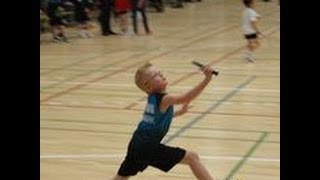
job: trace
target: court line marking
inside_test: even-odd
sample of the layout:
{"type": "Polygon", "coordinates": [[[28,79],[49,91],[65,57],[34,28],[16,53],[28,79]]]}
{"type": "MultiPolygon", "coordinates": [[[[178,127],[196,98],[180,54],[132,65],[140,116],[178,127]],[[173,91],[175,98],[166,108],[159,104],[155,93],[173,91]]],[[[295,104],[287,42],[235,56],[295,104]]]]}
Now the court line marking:
{"type": "MultiPolygon", "coordinates": [[[[88,86],[84,84],[80,84],[65,90],[61,91],[57,93],[44,98],[45,99],[40,99],[40,103],[51,100],[52,99],[61,96],[61,95],[70,93],[70,92],[75,90],[80,89],[84,86],[88,86]]],[[[228,53],[219,58],[215,61],[212,61],[208,64],[212,65],[218,63],[222,61],[227,57],[238,52],[239,51],[245,48],[245,46],[242,46],[242,47],[235,49],[235,50],[228,53]]],[[[114,72],[111,74],[106,74],[104,75],[89,81],[87,82],[96,82],[106,78],[112,76],[117,73],[123,71],[123,69],[120,69],[118,71],[114,72]]],[[[171,84],[176,84],[196,74],[196,72],[194,73],[186,74],[186,75],[175,81],[171,84]]],[[[136,66],[142,62],[144,61],[140,61],[137,63],[131,64],[127,66],[124,69],[129,69],[136,66]]],[[[167,52],[161,54],[154,57],[151,59],[155,59],[159,57],[164,56],[171,53],[171,51],[167,51],[167,52]]],[[[182,45],[177,47],[176,49],[180,49],[190,45],[190,44],[185,45],[185,44],[182,45]]],[[[269,35],[274,33],[277,31],[272,31],[272,32],[265,35],[265,36],[269,36],[269,35]]],[[[196,42],[203,38],[199,38],[192,42],[196,42]]],[[[130,107],[136,104],[134,103],[132,104],[130,104],[129,107],[130,107]]],[[[219,32],[220,31],[216,32],[219,33],[219,32]]]]}
{"type": "MultiPolygon", "coordinates": [[[[40,100],[40,103],[44,101],[46,101],[55,97],[63,94],[67,94],[70,91],[72,91],[76,89],[80,89],[83,86],[87,86],[87,84],[80,84],[78,85],[70,88],[66,90],[53,95],[52,95],[53,97],[50,96],[44,99],[45,100],[40,100]]],[[[211,61],[209,64],[213,65],[219,63],[219,62],[224,60],[227,57],[238,52],[239,51],[245,48],[245,46],[241,46],[241,47],[224,55],[217,60],[215,61],[211,61]]],[[[172,84],[176,84],[183,80],[184,80],[192,76],[198,72],[193,72],[189,74],[188,74],[177,80],[172,83],[172,84]]],[[[90,81],[88,82],[95,82],[110,76],[113,76],[109,74],[106,75],[90,81]]],[[[156,56],[152,58],[155,59],[164,55],[172,53],[169,51],[156,56]]],[[[276,29],[265,35],[266,36],[268,36],[276,32],[278,30],[276,27],[276,29]]],[[[176,49],[184,48],[184,46],[189,46],[190,44],[185,45],[183,44],[180,46],[176,47],[176,49]]],[[[61,81],[60,80],[57,84],[68,82],[65,80],[61,81]]],[[[130,68],[138,64],[139,64],[139,62],[135,64],[132,64],[128,67],[130,68]]],[[[123,69],[120,68],[120,69],[116,71],[118,74],[119,70],[121,72],[123,69]]],[[[194,42],[198,41],[203,38],[199,38],[194,41],[194,42]]],[[[44,89],[49,88],[49,87],[43,87],[44,89]]],[[[52,85],[50,86],[52,89],[52,85]]],[[[227,28],[228,30],[230,29],[228,28],[227,28]]],[[[90,70],[89,72],[91,72],[90,70]]],[[[218,32],[219,34],[219,31],[218,32]]],[[[41,93],[41,90],[40,91],[41,93]]]]}
{"type": "Polygon", "coordinates": [[[239,90],[243,88],[247,85],[249,84],[256,79],[256,76],[251,76],[251,77],[247,79],[239,85],[236,87],[240,89],[237,89],[230,92],[221,99],[216,102],[218,103],[214,103],[211,107],[207,108],[204,112],[200,113],[199,115],[194,118],[188,123],[177,131],[171,136],[163,140],[164,145],[165,144],[168,143],[174,139],[187,130],[199,121],[209,113],[216,109],[218,107],[224,102],[235,95],[239,90]]]}
{"type": "MultiPolygon", "coordinates": [[[[115,125],[132,126],[132,124],[136,124],[136,122],[133,123],[129,122],[110,121],[89,121],[85,120],[69,119],[50,118],[41,118],[41,122],[46,121],[52,122],[71,123],[75,123],[94,124],[98,124],[115,125]]],[[[278,134],[281,132],[279,131],[261,131],[249,129],[239,129],[221,128],[215,128],[200,126],[195,126],[191,128],[194,130],[204,130],[217,131],[221,131],[230,132],[228,131],[236,132],[255,133],[267,132],[271,134],[278,134]]],[[[183,126],[176,125],[172,125],[171,128],[180,128],[183,126]]]]}
{"type": "MultiPolygon", "coordinates": [[[[170,66],[165,66],[166,68],[166,72],[175,73],[187,73],[192,71],[191,69],[190,71],[190,66],[185,66],[177,68],[170,66]]],[[[219,67],[219,70],[224,70],[224,72],[245,71],[247,70],[243,67],[219,67]]],[[[72,68],[66,68],[63,70],[69,71],[82,72],[87,71],[85,67],[76,67],[72,66],[72,68]]],[[[266,67],[263,69],[267,72],[273,72],[276,70],[280,70],[280,68],[275,69],[275,68],[271,66],[272,67],[266,67]]],[[[55,66],[46,66],[44,69],[44,67],[40,69],[42,70],[47,69],[45,70],[50,70],[55,68],[55,66]]],[[[111,70],[117,70],[121,68],[122,67],[120,67],[113,66],[107,69],[111,70]]],[[[128,72],[124,72],[124,74],[131,74],[128,72]]],[[[264,58],[259,57],[259,60],[264,58]]],[[[269,60],[271,58],[265,58],[269,60]]],[[[277,58],[278,61],[280,58],[277,58]]],[[[272,59],[276,59],[276,58],[272,58],[272,59]]],[[[95,67],[97,66],[92,66],[95,67]]],[[[278,65],[277,63],[276,65],[278,65]]]]}
{"type": "MultiPolygon", "coordinates": [[[[61,102],[57,102],[53,101],[55,102],[49,102],[46,104],[50,105],[63,107],[68,106],[72,106],[87,107],[92,109],[96,107],[98,108],[96,109],[106,107],[106,109],[110,107],[106,106],[115,102],[108,102],[100,101],[88,102],[84,103],[79,101],[61,102]]],[[[240,104],[238,105],[247,106],[256,106],[258,105],[262,107],[278,107],[280,106],[280,102],[276,101],[273,102],[269,101],[227,101],[222,103],[229,106],[240,104]]],[[[195,106],[202,105],[210,105],[213,103],[217,103],[220,101],[218,100],[211,100],[213,101],[202,99],[204,100],[199,99],[196,103],[193,103],[193,106],[189,106],[189,112],[196,112],[190,109],[190,108],[195,106]]],[[[118,98],[117,101],[119,103],[128,101],[128,98],[118,98]]],[[[125,107],[123,108],[118,108],[120,109],[124,109],[128,110],[133,108],[129,108],[125,107]]]]}
{"type": "MultiPolygon", "coordinates": [[[[111,106],[100,106],[94,105],[96,106],[90,106],[86,105],[86,106],[77,105],[73,105],[63,104],[59,102],[52,102],[54,103],[49,102],[45,104],[40,104],[40,106],[54,107],[61,108],[72,108],[91,109],[100,109],[105,111],[106,110],[120,110],[137,111],[141,113],[141,108],[127,108],[111,106]]],[[[257,114],[252,113],[248,114],[249,113],[236,113],[220,112],[210,113],[212,112],[207,112],[207,114],[213,115],[217,115],[236,116],[250,116],[274,118],[279,118],[279,115],[277,114],[273,115],[267,114],[261,114],[255,113],[257,114]]],[[[192,114],[196,114],[204,112],[202,111],[190,110],[188,113],[192,114]]]]}
{"type": "MultiPolygon", "coordinates": [[[[123,50],[124,49],[111,49],[110,51],[101,53],[102,54],[97,55],[96,53],[94,54],[90,54],[90,56],[87,54],[85,54],[89,56],[68,64],[62,67],[56,67],[50,68],[50,69],[46,71],[40,72],[40,75],[47,75],[53,72],[54,72],[66,69],[69,67],[73,67],[89,60],[94,60],[99,59],[97,58],[104,56],[102,55],[113,53],[117,53],[123,50]]],[[[62,56],[65,58],[66,56],[70,56],[70,61],[75,60],[79,58],[79,56],[73,55],[67,55],[63,54],[63,55],[55,55],[55,56],[56,58],[60,58],[62,56]]],[[[48,57],[48,55],[41,55],[42,58],[47,57],[48,57]]],[[[45,70],[42,68],[40,68],[40,70],[45,70]]],[[[50,56],[54,56],[54,55],[50,55],[50,56]]]]}
{"type": "MultiPolygon", "coordinates": [[[[220,31],[220,29],[216,31],[214,31],[201,37],[201,36],[194,39],[190,42],[184,43],[176,47],[171,50],[165,52],[147,59],[149,59],[147,60],[159,58],[159,57],[167,55],[171,53],[177,49],[181,49],[189,46],[194,43],[196,43],[210,36],[214,35],[219,34],[222,32],[228,31],[238,26],[236,25],[230,25],[229,27],[225,27],[221,29],[225,31],[220,31]]],[[[72,87],[63,91],[61,91],[48,97],[43,98],[45,99],[40,99],[40,103],[51,100],[52,99],[71,92],[72,91],[82,88],[82,87],[86,85],[79,85],[72,87]]],[[[129,69],[138,65],[146,60],[142,61],[140,61],[136,63],[132,64],[129,65],[124,68],[114,72],[111,74],[107,74],[94,79],[89,81],[90,82],[94,82],[99,81],[106,78],[118,73],[122,71],[124,71],[124,69],[129,69]]],[[[240,50],[244,49],[245,47],[246,46],[241,46],[243,47],[238,48],[234,51],[232,51],[228,53],[223,56],[218,60],[210,63],[212,65],[221,61],[228,56],[236,53],[240,50]]],[[[187,76],[181,78],[181,80],[183,80],[193,75],[187,74],[187,76]]],[[[273,32],[266,34],[265,37],[275,32],[277,31],[273,31],[273,32]]],[[[273,11],[270,11],[270,14],[273,14],[273,11]]],[[[179,80],[176,82],[180,82],[179,80]]],[[[266,16],[269,17],[271,16],[266,16]]]]}
{"type": "MultiPolygon", "coordinates": [[[[40,159],[98,159],[103,158],[110,159],[114,158],[116,159],[123,158],[126,156],[123,154],[48,154],[46,155],[40,155],[40,159]]],[[[237,161],[242,159],[244,157],[234,156],[216,156],[204,155],[200,155],[200,158],[204,160],[222,160],[237,161]]],[[[248,158],[249,161],[262,162],[266,162],[279,163],[280,161],[280,159],[276,158],[248,158]]]]}
{"type": "MultiPolygon", "coordinates": [[[[136,85],[132,84],[133,85],[127,84],[121,84],[103,83],[90,83],[78,81],[74,81],[72,82],[68,82],[63,84],[70,85],[91,85],[97,87],[132,87],[136,88],[136,85]]],[[[241,89],[242,91],[259,92],[280,92],[280,90],[278,89],[272,89],[248,88],[244,88],[246,89],[241,89]]],[[[227,87],[214,87],[214,90],[217,91],[228,91],[232,90],[239,89],[238,87],[231,88],[227,87]]],[[[171,87],[173,88],[171,89],[189,89],[195,86],[180,86],[176,85],[171,87]]],[[[49,84],[58,82],[60,81],[40,81],[41,84],[49,84]]]]}
{"type": "Polygon", "coordinates": [[[266,132],[262,133],[261,137],[256,142],[249,150],[240,160],[232,169],[228,174],[226,178],[223,179],[231,179],[238,171],[244,164],[245,162],[249,160],[250,157],[253,153],[266,138],[269,135],[267,134],[269,133],[266,132]]]}
{"type": "MultiPolygon", "coordinates": [[[[119,73],[127,71],[127,70],[137,66],[147,61],[154,60],[160,57],[165,56],[174,52],[179,49],[182,49],[191,46],[192,44],[207,38],[209,36],[217,35],[218,34],[223,33],[237,27],[236,25],[231,25],[233,26],[222,27],[224,28],[218,28],[219,30],[211,32],[203,37],[198,37],[188,42],[183,43],[174,48],[171,49],[154,56],[150,57],[141,58],[142,60],[137,61],[139,62],[132,63],[123,67],[118,70],[110,72],[106,74],[90,80],[87,82],[96,82],[109,77],[117,75],[119,73]]],[[[87,86],[84,84],[74,86],[49,96],[42,99],[40,99],[40,103],[42,103],[71,92],[72,91],[80,89],[85,86],[87,86]]],[[[54,85],[47,87],[47,88],[51,88],[60,84],[61,83],[67,82],[67,80],[66,80],[54,85]]],[[[99,72],[96,70],[91,70],[87,73],[90,74],[93,72],[99,72]]],[[[76,76],[71,78],[72,79],[78,78],[80,76],[76,76]]],[[[44,86],[42,89],[47,89],[44,86]]],[[[101,69],[105,68],[103,67],[104,68],[99,68],[101,69]]],[[[129,58],[132,59],[132,58],[133,57],[129,58]]]]}

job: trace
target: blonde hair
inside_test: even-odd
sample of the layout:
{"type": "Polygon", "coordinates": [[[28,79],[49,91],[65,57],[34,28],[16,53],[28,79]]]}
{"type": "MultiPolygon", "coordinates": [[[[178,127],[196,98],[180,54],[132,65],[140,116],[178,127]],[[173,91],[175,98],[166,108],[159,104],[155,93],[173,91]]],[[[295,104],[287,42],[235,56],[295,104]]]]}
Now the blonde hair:
{"type": "Polygon", "coordinates": [[[154,65],[149,62],[146,63],[138,68],[135,75],[135,82],[139,89],[140,89],[145,92],[146,92],[147,88],[145,83],[144,80],[146,70],[150,67],[154,65]]]}

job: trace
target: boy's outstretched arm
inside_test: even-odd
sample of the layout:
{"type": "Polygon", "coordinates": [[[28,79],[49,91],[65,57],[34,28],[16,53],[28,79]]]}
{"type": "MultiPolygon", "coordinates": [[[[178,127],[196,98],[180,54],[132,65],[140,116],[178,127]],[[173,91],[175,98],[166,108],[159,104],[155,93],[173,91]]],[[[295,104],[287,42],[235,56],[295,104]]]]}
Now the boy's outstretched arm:
{"type": "Polygon", "coordinates": [[[208,84],[211,81],[212,77],[212,68],[209,66],[205,66],[202,70],[205,75],[205,78],[197,85],[190,90],[186,92],[181,95],[165,95],[162,100],[160,106],[160,110],[163,112],[167,111],[166,110],[170,105],[181,104],[189,102],[196,98],[203,90],[208,84]]]}

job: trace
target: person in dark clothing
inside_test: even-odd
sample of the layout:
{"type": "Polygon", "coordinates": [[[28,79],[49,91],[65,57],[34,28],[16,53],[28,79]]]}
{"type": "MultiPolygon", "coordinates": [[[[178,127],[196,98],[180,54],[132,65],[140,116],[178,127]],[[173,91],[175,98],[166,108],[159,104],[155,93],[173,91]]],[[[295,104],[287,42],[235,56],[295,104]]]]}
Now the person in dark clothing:
{"type": "Polygon", "coordinates": [[[138,32],[138,28],[137,13],[140,12],[141,14],[143,23],[146,34],[152,34],[152,33],[148,25],[148,21],[146,13],[146,1],[148,0],[131,0],[132,6],[132,13],[133,25],[134,33],[138,35],[141,34],[138,32]]]}
{"type": "Polygon", "coordinates": [[[49,22],[52,28],[53,40],[55,42],[69,42],[68,38],[65,35],[65,26],[66,24],[64,20],[64,12],[63,5],[61,0],[49,0],[46,5],[47,14],[50,20],[50,22],[49,22]]]}
{"type": "Polygon", "coordinates": [[[70,0],[74,5],[75,9],[74,10],[74,18],[77,23],[78,23],[79,29],[79,35],[84,38],[94,37],[93,36],[93,35],[90,31],[90,21],[89,14],[92,2],[87,0],[70,0]]]}
{"type": "Polygon", "coordinates": [[[110,18],[111,12],[114,2],[114,0],[99,0],[99,4],[100,12],[98,19],[101,27],[102,33],[102,35],[106,36],[111,35],[116,35],[116,33],[111,30],[110,23],[110,18]]]}
{"type": "Polygon", "coordinates": [[[176,0],[176,2],[173,6],[172,4],[172,8],[183,8],[184,7],[182,1],[183,0],[176,0]]]}
{"type": "Polygon", "coordinates": [[[149,1],[151,5],[151,6],[155,8],[157,12],[164,12],[164,5],[163,0],[149,0],[149,1]]]}

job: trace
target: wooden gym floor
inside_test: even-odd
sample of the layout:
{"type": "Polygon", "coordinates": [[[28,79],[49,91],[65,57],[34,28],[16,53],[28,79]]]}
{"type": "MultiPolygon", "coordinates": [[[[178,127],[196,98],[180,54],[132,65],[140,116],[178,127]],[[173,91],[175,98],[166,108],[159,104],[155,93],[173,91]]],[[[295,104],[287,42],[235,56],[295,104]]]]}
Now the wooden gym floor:
{"type": "MultiPolygon", "coordinates": [[[[57,44],[50,42],[51,34],[43,34],[41,38],[40,51],[40,86],[40,169],[41,180],[106,180],[115,174],[123,158],[132,133],[140,119],[145,103],[145,96],[135,85],[133,79],[136,68],[148,60],[163,69],[170,81],[168,92],[175,94],[186,91],[201,80],[204,76],[189,62],[196,60],[205,63],[211,63],[220,73],[192,104],[188,114],[174,119],[170,131],[163,141],[169,145],[181,147],[198,152],[204,164],[216,180],[280,180],[280,8],[275,0],[268,3],[258,0],[256,9],[262,16],[259,25],[265,36],[260,40],[261,46],[255,53],[257,59],[255,63],[248,63],[242,56],[246,43],[242,35],[241,26],[241,15],[243,6],[240,0],[205,0],[200,3],[189,3],[182,9],[174,9],[167,7],[165,13],[149,13],[150,24],[154,32],[153,36],[120,36],[104,37],[99,35],[99,25],[95,30],[95,39],[82,39],[77,37],[75,29],[68,29],[68,34],[71,38],[71,44],[57,44]]],[[[178,180],[195,179],[187,166],[177,165],[167,174],[151,167],[131,179],[144,180],[178,180]]]]}

